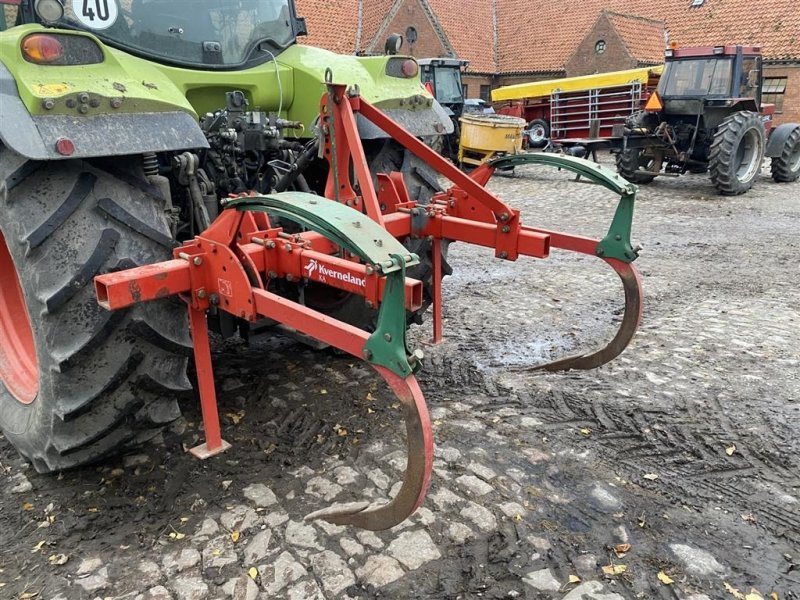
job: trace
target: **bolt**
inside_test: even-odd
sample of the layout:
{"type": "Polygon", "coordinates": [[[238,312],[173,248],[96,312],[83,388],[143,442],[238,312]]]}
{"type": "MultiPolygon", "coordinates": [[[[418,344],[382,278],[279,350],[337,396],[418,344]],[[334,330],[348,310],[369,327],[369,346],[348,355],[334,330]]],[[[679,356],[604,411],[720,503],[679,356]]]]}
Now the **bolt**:
{"type": "Polygon", "coordinates": [[[119,109],[122,105],[123,101],[122,98],[113,98],[110,102],[111,107],[114,109],[119,109]]]}
{"type": "Polygon", "coordinates": [[[504,222],[509,220],[510,217],[509,217],[508,213],[502,213],[499,215],[499,219],[504,222]]]}
{"type": "Polygon", "coordinates": [[[219,301],[219,296],[216,294],[213,294],[209,295],[209,303],[214,306],[215,306],[219,305],[220,299],[219,301]]]}
{"type": "Polygon", "coordinates": [[[201,288],[197,290],[196,294],[199,299],[203,299],[206,298],[206,294],[207,296],[205,289],[201,288]]]}
{"type": "Polygon", "coordinates": [[[76,107],[78,105],[77,104],[76,100],[70,98],[66,100],[66,106],[71,109],[76,107]]]}
{"type": "Polygon", "coordinates": [[[284,247],[284,248],[287,253],[292,253],[293,249],[291,244],[287,243],[284,247]]]}
{"type": "Polygon", "coordinates": [[[603,248],[599,247],[596,250],[596,255],[600,257],[604,256],[605,255],[605,251],[603,248]]]}
{"type": "Polygon", "coordinates": [[[84,92],[78,95],[78,101],[81,103],[87,103],[90,101],[90,97],[88,93],[84,92]]]}
{"type": "Polygon", "coordinates": [[[55,107],[55,103],[53,99],[47,98],[42,101],[42,106],[47,110],[51,110],[55,107]]]}
{"type": "Polygon", "coordinates": [[[503,226],[501,230],[503,232],[501,233],[506,233],[506,234],[510,232],[510,227],[506,225],[507,226],[503,226]]]}
{"type": "Polygon", "coordinates": [[[79,113],[82,114],[87,114],[89,111],[89,106],[86,104],[81,104],[78,109],[79,113]]]}
{"type": "Polygon", "coordinates": [[[455,208],[456,204],[456,201],[454,200],[450,200],[448,204],[449,204],[449,207],[454,208],[455,208]]]}
{"type": "Polygon", "coordinates": [[[292,282],[294,281],[294,277],[290,274],[287,274],[285,277],[287,281],[288,282],[292,282]]]}
{"type": "Polygon", "coordinates": [[[353,226],[356,228],[361,228],[361,223],[359,221],[355,221],[354,223],[353,221],[353,226]]]}
{"type": "Polygon", "coordinates": [[[96,98],[92,98],[89,103],[91,107],[96,108],[98,108],[100,105],[100,100],[96,98]]]}
{"type": "Polygon", "coordinates": [[[392,335],[389,333],[384,334],[384,336],[385,342],[391,342],[392,340],[392,335]]]}
{"type": "Polygon", "coordinates": [[[273,271],[269,271],[268,273],[268,277],[271,279],[275,279],[279,277],[278,276],[277,272],[273,271]]]}
{"type": "Polygon", "coordinates": [[[508,257],[508,252],[504,251],[501,251],[498,258],[505,259],[508,257]]]}
{"type": "Polygon", "coordinates": [[[617,241],[621,241],[622,240],[622,236],[618,234],[615,236],[615,240],[617,241]]]}
{"type": "Polygon", "coordinates": [[[374,304],[372,301],[368,300],[366,300],[365,305],[366,303],[366,307],[370,309],[374,308],[374,304]]]}
{"type": "Polygon", "coordinates": [[[201,257],[197,256],[198,257],[194,257],[193,261],[192,261],[195,266],[201,266],[203,263],[203,261],[201,257]]]}
{"type": "Polygon", "coordinates": [[[267,241],[266,247],[269,249],[275,249],[276,247],[276,243],[273,241],[269,241],[268,243],[267,241]]]}
{"type": "Polygon", "coordinates": [[[373,356],[373,352],[371,350],[367,349],[365,349],[363,353],[365,360],[367,360],[367,361],[371,360],[373,356]]]}
{"type": "Polygon", "coordinates": [[[374,269],[373,267],[368,265],[366,268],[366,274],[369,275],[373,275],[374,273],[374,269]]]}

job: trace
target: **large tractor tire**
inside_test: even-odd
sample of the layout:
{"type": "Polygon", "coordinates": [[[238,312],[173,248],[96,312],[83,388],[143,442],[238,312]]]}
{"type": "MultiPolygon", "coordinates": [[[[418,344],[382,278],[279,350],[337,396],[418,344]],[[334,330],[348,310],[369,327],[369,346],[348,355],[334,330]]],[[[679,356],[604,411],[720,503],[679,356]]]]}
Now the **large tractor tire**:
{"type": "Polygon", "coordinates": [[[765,130],[758,114],[747,111],[739,111],[726,117],[715,133],[709,156],[709,169],[712,182],[720,194],[731,196],[748,192],[761,168],[765,149],[765,130]]]}
{"type": "Polygon", "coordinates": [[[780,156],[772,158],[771,163],[771,172],[773,180],[780,183],[792,182],[800,179],[800,126],[798,126],[789,135],[782,148],[780,156]]]}
{"type": "Polygon", "coordinates": [[[645,155],[643,149],[637,148],[627,148],[616,154],[616,165],[618,173],[627,180],[633,183],[640,184],[647,184],[652,182],[656,176],[648,173],[643,173],[642,170],[651,171],[655,167],[653,158],[645,155]]]}
{"type": "MultiPolygon", "coordinates": [[[[410,152],[392,140],[387,140],[376,155],[370,160],[370,169],[373,174],[397,171],[402,172],[411,199],[425,206],[429,203],[435,193],[442,191],[437,179],[437,173],[425,163],[410,152]]],[[[423,307],[408,317],[412,322],[421,323],[425,312],[432,303],[433,259],[431,242],[426,239],[409,239],[404,242],[406,247],[420,257],[420,264],[407,270],[407,276],[423,282],[423,307]]],[[[443,241],[441,245],[442,257],[442,276],[452,274],[452,269],[446,260],[449,242],[443,241]]]]}
{"type": "Polygon", "coordinates": [[[42,473],[76,467],[128,449],[151,438],[180,415],[176,395],[190,388],[185,369],[191,349],[185,310],[178,302],[163,300],[112,313],[100,308],[94,296],[93,276],[170,258],[171,240],[160,193],[143,179],[141,168],[73,160],[43,163],[29,161],[0,145],[0,427],[8,440],[42,473]]]}

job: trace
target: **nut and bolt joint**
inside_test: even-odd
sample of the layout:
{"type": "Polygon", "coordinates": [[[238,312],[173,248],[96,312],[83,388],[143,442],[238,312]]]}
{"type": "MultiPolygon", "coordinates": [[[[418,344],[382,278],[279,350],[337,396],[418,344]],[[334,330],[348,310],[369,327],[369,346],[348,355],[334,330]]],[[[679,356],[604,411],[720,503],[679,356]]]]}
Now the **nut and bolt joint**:
{"type": "Polygon", "coordinates": [[[205,299],[207,295],[205,288],[201,288],[197,290],[196,295],[199,299],[205,299]]]}
{"type": "Polygon", "coordinates": [[[203,259],[197,255],[192,261],[195,267],[196,266],[201,266],[203,263],[203,259]]]}
{"type": "Polygon", "coordinates": [[[502,233],[506,234],[510,232],[510,227],[506,225],[507,226],[503,226],[501,230],[502,232],[502,233]]]}
{"type": "Polygon", "coordinates": [[[504,251],[501,251],[498,258],[505,259],[508,257],[508,252],[504,251]]]}
{"type": "Polygon", "coordinates": [[[393,339],[391,334],[389,333],[384,334],[384,336],[385,342],[391,342],[392,340],[393,339]]]}
{"type": "Polygon", "coordinates": [[[55,102],[52,98],[47,98],[42,101],[42,105],[45,110],[52,110],[55,106],[55,102]]]}

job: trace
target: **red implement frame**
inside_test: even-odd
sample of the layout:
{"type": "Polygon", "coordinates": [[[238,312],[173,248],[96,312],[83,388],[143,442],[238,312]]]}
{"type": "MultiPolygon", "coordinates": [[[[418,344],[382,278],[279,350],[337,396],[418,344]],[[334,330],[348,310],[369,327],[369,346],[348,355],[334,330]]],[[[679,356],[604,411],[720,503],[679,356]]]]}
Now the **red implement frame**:
{"type": "MultiPolygon", "coordinates": [[[[311,231],[290,235],[270,225],[266,214],[225,210],[206,231],[176,250],[174,260],[99,276],[95,281],[98,301],[112,311],[142,302],[180,294],[188,306],[206,438],[206,442],[191,452],[204,458],[225,450],[229,446],[221,437],[205,313],[213,308],[251,322],[266,317],[363,359],[370,334],[270,291],[270,281],[281,278],[291,282],[316,281],[365,298],[371,307],[380,306],[387,279],[376,270],[344,253],[322,234],[311,231]],[[308,268],[311,262],[349,275],[339,280],[325,280],[316,275],[321,269],[308,268]]],[[[483,187],[493,170],[484,167],[467,176],[358,95],[348,94],[345,86],[330,83],[321,103],[321,123],[324,134],[323,151],[331,166],[325,195],[367,215],[396,238],[427,237],[432,243],[433,340],[442,340],[441,249],[442,240],[467,242],[494,249],[497,258],[515,261],[520,255],[546,258],[552,246],[594,255],[598,241],[522,226],[519,213],[483,187]],[[422,206],[411,200],[400,173],[378,174],[376,191],[358,133],[356,114],[366,118],[455,184],[446,192],[435,195],[430,205],[422,206]],[[356,193],[349,171],[352,164],[360,193],[356,193]]],[[[433,459],[432,432],[426,404],[414,375],[402,378],[383,367],[374,366],[404,405],[409,460],[400,493],[389,503],[374,507],[361,503],[319,511],[308,518],[322,518],[337,524],[350,524],[369,529],[387,529],[401,522],[421,505],[429,485],[433,459]]],[[[628,344],[642,314],[638,278],[632,266],[609,258],[608,263],[621,275],[631,306],[626,302],[625,326],[605,352],[569,359],[557,368],[587,368],[610,360],[628,344]]],[[[420,309],[424,292],[420,281],[405,279],[405,306],[409,312],[420,309]]]]}

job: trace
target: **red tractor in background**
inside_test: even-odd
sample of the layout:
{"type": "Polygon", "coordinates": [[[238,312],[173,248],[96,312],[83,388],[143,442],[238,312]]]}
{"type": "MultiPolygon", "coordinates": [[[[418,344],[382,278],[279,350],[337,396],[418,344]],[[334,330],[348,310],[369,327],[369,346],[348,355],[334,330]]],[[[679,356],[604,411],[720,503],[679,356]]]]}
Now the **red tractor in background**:
{"type": "Polygon", "coordinates": [[[788,123],[773,128],[774,105],[762,103],[762,58],[760,48],[755,46],[728,45],[724,46],[666,49],[666,66],[656,91],[649,99],[644,110],[631,115],[626,121],[622,135],[611,148],[615,153],[618,172],[632,183],[647,184],[660,175],[676,176],[687,172],[700,173],[709,172],[714,185],[722,195],[739,195],[750,189],[765,157],[770,157],[772,177],[777,182],[792,182],[800,178],[800,124],[788,123]]]}

